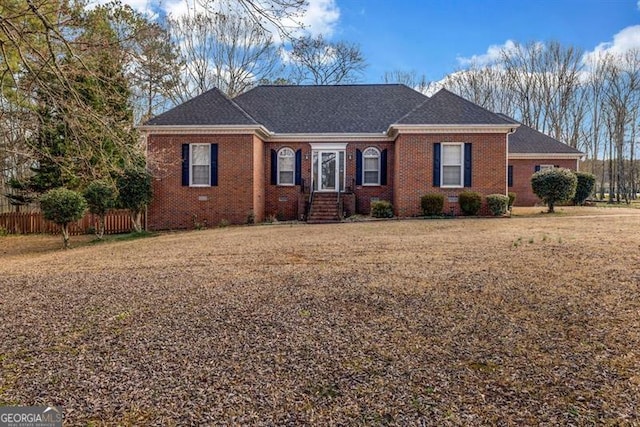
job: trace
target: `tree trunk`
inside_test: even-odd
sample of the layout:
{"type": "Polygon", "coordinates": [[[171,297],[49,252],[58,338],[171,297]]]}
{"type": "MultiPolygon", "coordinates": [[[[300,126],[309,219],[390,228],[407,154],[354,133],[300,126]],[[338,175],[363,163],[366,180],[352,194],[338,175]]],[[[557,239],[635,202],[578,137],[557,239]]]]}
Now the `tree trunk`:
{"type": "Polygon", "coordinates": [[[98,221],[98,228],[96,231],[96,237],[100,240],[103,238],[105,230],[105,217],[104,215],[100,215],[98,221]]]}
{"type": "Polygon", "coordinates": [[[142,231],[141,220],[141,212],[139,211],[132,211],[131,213],[131,217],[134,230],[134,232],[138,233],[142,231]]]}
{"type": "Polygon", "coordinates": [[[548,213],[554,213],[555,211],[554,206],[555,208],[555,203],[553,202],[548,202],[548,213]]]}
{"type": "Polygon", "coordinates": [[[68,223],[65,223],[61,225],[61,231],[63,239],[63,249],[68,249],[69,245],[69,234],[68,223]]]}

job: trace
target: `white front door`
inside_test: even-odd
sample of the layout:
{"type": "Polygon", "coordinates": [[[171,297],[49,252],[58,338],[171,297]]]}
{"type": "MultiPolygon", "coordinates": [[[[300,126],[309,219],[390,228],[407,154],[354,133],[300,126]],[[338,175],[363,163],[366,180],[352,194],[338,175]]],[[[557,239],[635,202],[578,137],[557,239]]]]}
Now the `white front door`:
{"type": "Polygon", "coordinates": [[[345,150],[314,150],[312,154],[312,167],[313,187],[315,191],[335,192],[344,190],[345,150]]]}

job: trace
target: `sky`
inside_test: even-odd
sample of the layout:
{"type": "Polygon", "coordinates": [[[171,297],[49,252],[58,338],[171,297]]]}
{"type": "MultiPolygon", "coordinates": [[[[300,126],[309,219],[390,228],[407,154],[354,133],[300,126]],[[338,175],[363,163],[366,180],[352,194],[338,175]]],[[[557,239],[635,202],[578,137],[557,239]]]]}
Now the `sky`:
{"type": "MultiPolygon", "coordinates": [[[[557,41],[563,44],[579,47],[587,53],[596,50],[622,51],[633,47],[640,49],[640,0],[309,0],[308,11],[302,19],[310,35],[322,34],[330,40],[354,42],[360,46],[368,65],[363,77],[363,83],[380,83],[385,71],[401,70],[427,76],[428,80],[436,81],[466,65],[472,59],[479,61],[490,60],[502,46],[517,42],[522,43],[546,41],[557,41]]],[[[122,0],[139,10],[179,15],[186,10],[188,0],[122,0]]]]}

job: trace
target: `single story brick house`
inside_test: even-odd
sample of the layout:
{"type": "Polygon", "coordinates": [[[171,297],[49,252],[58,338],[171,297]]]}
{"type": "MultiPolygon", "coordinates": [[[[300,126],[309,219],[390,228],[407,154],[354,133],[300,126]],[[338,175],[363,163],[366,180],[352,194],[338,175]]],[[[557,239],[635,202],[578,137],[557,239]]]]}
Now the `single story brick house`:
{"type": "Polygon", "coordinates": [[[279,219],[335,220],[345,214],[368,214],[373,200],[389,200],[398,216],[421,215],[420,199],[423,194],[435,192],[445,194],[445,212],[459,213],[457,198],[460,191],[471,190],[484,195],[516,191],[519,204],[534,204],[537,200],[529,187],[529,178],[536,168],[560,166],[576,169],[581,153],[508,117],[488,111],[444,89],[429,97],[401,84],[374,84],[369,85],[301,86],[259,86],[231,100],[217,89],[212,89],[150,120],[140,127],[146,139],[148,165],[154,176],[154,199],[148,209],[148,229],[175,229],[217,224],[224,220],[231,223],[260,222],[272,217],[279,219]]]}

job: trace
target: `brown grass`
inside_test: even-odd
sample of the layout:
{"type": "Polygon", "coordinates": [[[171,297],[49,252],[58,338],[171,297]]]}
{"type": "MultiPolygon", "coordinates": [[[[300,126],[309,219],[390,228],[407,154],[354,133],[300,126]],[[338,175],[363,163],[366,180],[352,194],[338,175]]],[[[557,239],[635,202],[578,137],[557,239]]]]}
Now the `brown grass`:
{"type": "MultiPolygon", "coordinates": [[[[640,377],[640,211],[609,210],[603,215],[574,216],[569,213],[494,219],[415,220],[326,225],[291,225],[239,227],[163,235],[155,238],[77,247],[69,251],[11,252],[15,237],[0,238],[5,254],[0,261],[0,404],[61,405],[67,418],[65,425],[182,425],[186,424],[325,425],[593,425],[639,425],[640,377]]],[[[47,237],[27,237],[40,245],[47,237]]]]}

